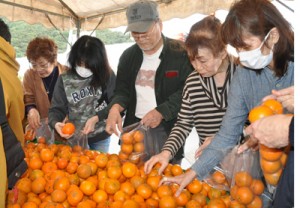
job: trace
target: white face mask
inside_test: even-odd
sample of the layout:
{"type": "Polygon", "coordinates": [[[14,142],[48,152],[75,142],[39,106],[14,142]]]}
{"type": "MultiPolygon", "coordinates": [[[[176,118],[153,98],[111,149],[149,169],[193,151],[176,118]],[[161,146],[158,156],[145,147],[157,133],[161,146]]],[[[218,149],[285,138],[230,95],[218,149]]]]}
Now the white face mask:
{"type": "Polygon", "coordinates": [[[273,46],[270,52],[271,53],[267,55],[263,55],[261,51],[261,48],[264,43],[268,37],[270,33],[271,32],[269,32],[264,39],[260,46],[256,49],[249,51],[247,51],[239,52],[239,58],[242,65],[249,68],[254,69],[261,69],[265,67],[270,64],[273,58],[273,46]]]}
{"type": "Polygon", "coordinates": [[[76,71],[81,77],[85,78],[89,77],[93,74],[91,70],[84,67],[78,66],[76,66],[76,71]]]}

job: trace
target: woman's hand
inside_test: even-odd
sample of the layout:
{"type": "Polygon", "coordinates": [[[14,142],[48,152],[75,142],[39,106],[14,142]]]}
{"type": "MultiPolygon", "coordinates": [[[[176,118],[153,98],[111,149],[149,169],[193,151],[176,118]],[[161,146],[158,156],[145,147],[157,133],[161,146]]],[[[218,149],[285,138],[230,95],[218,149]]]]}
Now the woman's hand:
{"type": "Polygon", "coordinates": [[[85,124],[85,125],[82,131],[83,134],[89,134],[89,133],[94,131],[95,130],[95,126],[96,124],[99,120],[98,116],[94,116],[90,118],[89,118],[85,124]]]}
{"type": "Polygon", "coordinates": [[[203,150],[209,145],[214,137],[215,136],[213,136],[205,138],[205,140],[203,144],[196,150],[195,155],[195,159],[196,159],[201,155],[203,150]]]}
{"type": "Polygon", "coordinates": [[[178,197],[184,188],[191,182],[193,181],[196,176],[197,175],[195,171],[191,169],[189,170],[183,174],[173,177],[163,177],[161,181],[160,182],[159,187],[162,183],[163,184],[175,183],[179,185],[179,187],[175,194],[175,197],[178,197]]]}
{"type": "Polygon", "coordinates": [[[32,108],[31,108],[28,113],[27,118],[29,125],[31,129],[36,129],[41,126],[40,117],[40,115],[38,111],[36,110],[38,109],[32,108]]]}
{"type": "Polygon", "coordinates": [[[74,134],[71,135],[67,134],[63,134],[62,131],[63,126],[64,128],[65,123],[59,122],[58,121],[55,125],[55,129],[60,136],[66,139],[68,139],[72,137],[73,135],[74,134]]]}
{"type": "Polygon", "coordinates": [[[155,164],[158,162],[162,165],[161,166],[158,171],[158,174],[161,175],[164,170],[167,166],[171,157],[171,153],[168,151],[162,151],[162,152],[158,154],[153,156],[146,162],[144,166],[144,170],[146,174],[150,173],[150,172],[155,164]]]}

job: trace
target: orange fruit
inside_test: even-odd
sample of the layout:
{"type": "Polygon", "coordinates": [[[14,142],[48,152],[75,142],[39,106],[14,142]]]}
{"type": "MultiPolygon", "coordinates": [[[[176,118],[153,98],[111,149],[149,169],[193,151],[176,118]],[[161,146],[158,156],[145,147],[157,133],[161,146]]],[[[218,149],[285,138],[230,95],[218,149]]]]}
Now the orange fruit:
{"type": "Polygon", "coordinates": [[[98,167],[102,168],[106,167],[108,161],[108,157],[107,154],[103,153],[100,153],[100,154],[96,156],[95,160],[95,164],[96,163],[98,167]]]}
{"type": "Polygon", "coordinates": [[[104,185],[104,190],[105,190],[107,194],[115,194],[119,189],[120,191],[120,182],[118,180],[114,179],[106,179],[106,181],[104,185]]]}
{"type": "Polygon", "coordinates": [[[53,202],[57,202],[60,203],[66,200],[67,196],[66,192],[62,190],[54,190],[51,194],[51,199],[53,202]]]}
{"type": "Polygon", "coordinates": [[[142,184],[138,186],[136,190],[137,194],[141,196],[145,199],[147,199],[151,197],[152,193],[152,188],[147,184],[142,184]]]}
{"type": "Polygon", "coordinates": [[[211,199],[208,204],[207,207],[208,208],[226,208],[226,205],[222,199],[218,198],[219,199],[211,199]]]}
{"type": "Polygon", "coordinates": [[[85,179],[91,176],[92,172],[92,171],[91,167],[87,164],[80,164],[77,169],[77,175],[81,178],[85,179]]]}
{"type": "Polygon", "coordinates": [[[46,138],[42,136],[38,137],[37,141],[38,139],[38,143],[42,143],[46,144],[46,138]]]}
{"type": "Polygon", "coordinates": [[[159,204],[159,201],[152,198],[149,198],[146,200],[146,204],[147,208],[158,208],[159,204]]]}
{"type": "Polygon", "coordinates": [[[125,143],[121,144],[121,151],[129,155],[130,154],[132,153],[133,149],[133,145],[131,144],[123,144],[125,143]]]}
{"type": "Polygon", "coordinates": [[[49,149],[44,148],[44,150],[43,148],[40,152],[40,156],[41,160],[45,162],[49,162],[53,160],[54,158],[54,153],[49,149]]]}
{"type": "Polygon", "coordinates": [[[122,172],[125,177],[130,178],[134,176],[136,174],[137,170],[138,170],[136,165],[132,163],[128,162],[125,162],[122,166],[122,172]]]}
{"type": "Polygon", "coordinates": [[[120,190],[124,192],[126,194],[130,196],[132,196],[135,192],[135,188],[132,184],[131,182],[127,181],[125,181],[125,182],[121,184],[120,190]]]}
{"type": "Polygon", "coordinates": [[[222,194],[221,190],[215,188],[211,188],[209,192],[208,191],[208,195],[209,199],[213,199],[220,198],[222,194]]]}
{"type": "Polygon", "coordinates": [[[144,135],[141,131],[137,130],[136,130],[133,135],[134,141],[137,142],[142,142],[144,139],[144,135]]]}
{"type": "Polygon", "coordinates": [[[73,162],[69,162],[66,168],[66,171],[71,174],[75,173],[77,171],[78,165],[77,163],[73,162]]]}
{"type": "Polygon", "coordinates": [[[250,203],[251,203],[254,198],[254,196],[250,188],[245,186],[243,187],[239,187],[236,194],[236,200],[240,203],[246,205],[250,203]]]}
{"type": "Polygon", "coordinates": [[[134,152],[138,152],[139,153],[144,152],[145,148],[144,143],[142,142],[138,142],[134,144],[133,148],[134,152]]]}
{"type": "Polygon", "coordinates": [[[131,133],[126,132],[122,134],[121,137],[122,144],[132,144],[133,142],[133,137],[131,133]]]}
{"type": "Polygon", "coordinates": [[[157,191],[156,191],[160,199],[165,196],[172,196],[173,194],[173,193],[169,185],[162,185],[158,187],[157,191]]]}
{"type": "Polygon", "coordinates": [[[38,205],[36,203],[32,202],[28,201],[30,202],[25,202],[22,206],[22,208],[38,208],[38,205]]]}
{"type": "Polygon", "coordinates": [[[57,167],[60,169],[65,169],[66,168],[68,164],[68,160],[65,158],[59,158],[57,162],[57,167]]]}
{"type": "Polygon", "coordinates": [[[200,203],[196,200],[192,199],[193,200],[188,201],[185,207],[188,208],[197,208],[201,207],[200,203]]]}
{"type": "Polygon", "coordinates": [[[185,190],[181,192],[179,196],[175,197],[175,199],[177,206],[182,207],[180,206],[185,206],[189,200],[190,198],[190,196],[186,190],[185,190]]]}
{"type": "Polygon", "coordinates": [[[281,149],[274,148],[270,148],[264,145],[260,144],[260,154],[263,159],[270,161],[275,161],[279,160],[283,153],[283,150],[281,149]]]}
{"type": "Polygon", "coordinates": [[[75,129],[75,125],[72,123],[69,122],[65,124],[62,129],[62,133],[65,134],[70,135],[74,133],[76,128],[75,129]]]}
{"type": "Polygon", "coordinates": [[[123,204],[123,206],[121,207],[126,208],[139,208],[139,204],[133,200],[129,199],[127,199],[123,204]]]}
{"type": "Polygon", "coordinates": [[[215,171],[212,175],[212,178],[216,183],[221,184],[225,183],[226,179],[225,175],[219,171],[215,171]]]}
{"type": "MultiPolygon", "coordinates": [[[[140,176],[136,175],[132,177],[131,176],[130,181],[131,183],[135,189],[141,184],[145,183],[145,179],[140,176]]],[[[152,186],[148,183],[147,181],[148,185],[152,186]]]]}
{"type": "Polygon", "coordinates": [[[252,177],[248,172],[244,171],[239,171],[241,172],[237,172],[234,177],[235,181],[235,184],[240,187],[245,186],[250,186],[252,182],[252,177]]]}
{"type": "Polygon", "coordinates": [[[177,207],[175,199],[173,196],[163,196],[159,201],[159,207],[162,208],[175,208],[177,207]]]}
{"type": "Polygon", "coordinates": [[[273,115],[273,112],[269,107],[265,106],[258,106],[254,108],[250,111],[248,118],[251,123],[255,122],[255,121],[267,116],[273,115]]]}
{"type": "Polygon", "coordinates": [[[98,203],[103,202],[107,200],[108,198],[108,197],[107,193],[103,190],[97,190],[93,193],[92,198],[96,203],[98,203]]]}
{"type": "Polygon", "coordinates": [[[283,108],[282,104],[278,101],[274,99],[270,99],[265,101],[262,103],[263,106],[267,106],[268,107],[272,110],[274,114],[282,114],[283,112],[283,108]]]}
{"type": "Polygon", "coordinates": [[[264,173],[274,173],[278,171],[278,170],[282,168],[282,164],[281,164],[280,160],[274,161],[269,161],[262,159],[260,161],[261,167],[264,173]]]}
{"type": "Polygon", "coordinates": [[[150,184],[150,188],[151,187],[153,191],[156,191],[159,185],[160,179],[161,181],[162,176],[158,175],[159,176],[149,176],[146,181],[149,186],[150,184]]]}
{"type": "Polygon", "coordinates": [[[250,188],[255,195],[261,195],[263,192],[265,187],[264,186],[263,182],[261,180],[257,179],[253,179],[251,184],[250,187],[250,188]]]}
{"type": "Polygon", "coordinates": [[[278,182],[282,172],[282,169],[279,169],[277,172],[269,174],[268,173],[264,173],[264,176],[267,183],[271,185],[276,186],[278,182]]]}
{"type": "Polygon", "coordinates": [[[202,206],[206,205],[207,200],[206,202],[206,196],[200,193],[196,193],[198,194],[193,194],[192,196],[192,200],[195,200],[200,203],[200,206],[202,206]]]}
{"type": "Polygon", "coordinates": [[[86,181],[82,181],[80,185],[80,189],[84,194],[89,196],[93,194],[96,190],[96,186],[93,182],[85,180],[86,181]]]}
{"type": "Polygon", "coordinates": [[[259,208],[263,207],[263,203],[260,197],[256,196],[255,196],[251,203],[247,205],[247,208],[259,208]]]}
{"type": "Polygon", "coordinates": [[[176,164],[174,164],[173,166],[172,164],[171,171],[172,175],[175,176],[180,175],[184,172],[183,171],[180,165],[176,164]]]}
{"type": "Polygon", "coordinates": [[[122,171],[120,167],[116,166],[112,166],[112,167],[107,168],[107,176],[112,179],[116,179],[120,178],[121,174],[122,176],[122,171]]]}
{"type": "Polygon", "coordinates": [[[28,178],[22,178],[17,182],[16,186],[18,190],[23,192],[25,193],[29,193],[31,190],[31,180],[28,178]]]}
{"type": "Polygon", "coordinates": [[[56,190],[60,190],[67,191],[69,188],[71,184],[69,178],[64,176],[64,177],[59,178],[54,181],[53,188],[56,190]]]}
{"type": "Polygon", "coordinates": [[[42,165],[43,165],[43,161],[38,157],[33,157],[29,159],[29,163],[28,165],[31,169],[35,170],[37,169],[41,169],[42,165]]]}
{"type": "Polygon", "coordinates": [[[45,191],[46,179],[43,177],[38,177],[40,178],[36,178],[31,184],[31,189],[33,193],[38,194],[39,194],[45,191]]]}
{"type": "Polygon", "coordinates": [[[194,179],[191,183],[187,185],[187,189],[190,193],[194,194],[199,193],[202,189],[202,184],[198,179],[194,179]]]}
{"type": "Polygon", "coordinates": [[[67,199],[69,203],[71,206],[75,206],[82,200],[83,196],[84,196],[82,191],[77,187],[78,188],[74,188],[68,192],[68,194],[67,199]]]}

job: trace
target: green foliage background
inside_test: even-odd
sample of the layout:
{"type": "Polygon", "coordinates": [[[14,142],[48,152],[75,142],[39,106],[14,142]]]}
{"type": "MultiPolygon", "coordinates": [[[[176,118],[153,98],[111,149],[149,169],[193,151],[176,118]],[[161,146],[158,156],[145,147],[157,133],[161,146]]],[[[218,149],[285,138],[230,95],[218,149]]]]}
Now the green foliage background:
{"type": "MultiPolygon", "coordinates": [[[[11,22],[4,18],[3,19],[9,26],[12,37],[12,44],[16,50],[16,54],[17,58],[25,56],[27,46],[30,41],[36,37],[43,36],[49,37],[54,40],[57,45],[59,49],[58,53],[64,53],[67,47],[67,41],[69,33],[68,31],[63,31],[61,32],[55,29],[49,29],[40,24],[31,25],[23,21],[11,22]]],[[[108,29],[104,30],[96,30],[96,37],[100,38],[105,44],[112,44],[128,42],[132,42],[129,33],[125,35],[121,32],[112,31],[108,29]]]]}

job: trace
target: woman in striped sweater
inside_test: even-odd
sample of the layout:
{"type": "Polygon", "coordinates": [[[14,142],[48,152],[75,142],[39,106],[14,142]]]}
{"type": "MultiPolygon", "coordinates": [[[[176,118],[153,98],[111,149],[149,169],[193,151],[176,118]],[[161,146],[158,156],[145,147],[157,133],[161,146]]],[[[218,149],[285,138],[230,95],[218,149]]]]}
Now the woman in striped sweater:
{"type": "Polygon", "coordinates": [[[227,107],[227,97],[229,86],[235,70],[235,65],[232,58],[228,55],[226,46],[222,40],[221,33],[221,24],[219,20],[213,16],[207,16],[207,17],[193,25],[187,38],[185,43],[190,60],[195,70],[189,76],[186,81],[182,96],[182,102],[181,109],[178,115],[176,124],[173,128],[168,139],[162,149],[161,153],[154,156],[145,163],[145,172],[149,173],[155,163],[160,162],[161,166],[158,173],[161,174],[180,147],[184,145],[187,138],[194,126],[199,136],[199,148],[196,152],[195,157],[198,157],[202,149],[209,144],[214,135],[219,129],[227,107]]]}

